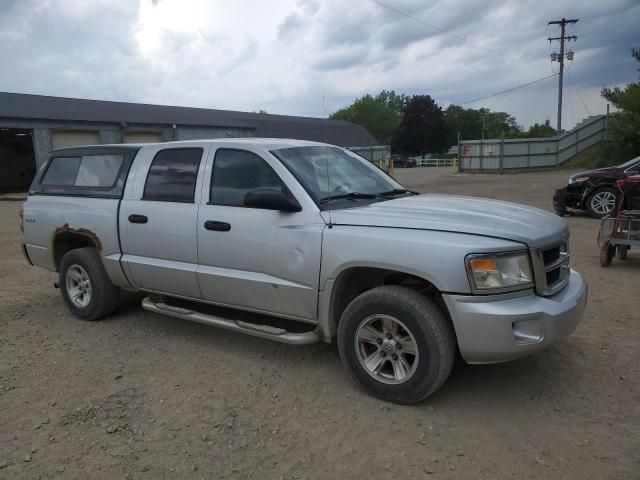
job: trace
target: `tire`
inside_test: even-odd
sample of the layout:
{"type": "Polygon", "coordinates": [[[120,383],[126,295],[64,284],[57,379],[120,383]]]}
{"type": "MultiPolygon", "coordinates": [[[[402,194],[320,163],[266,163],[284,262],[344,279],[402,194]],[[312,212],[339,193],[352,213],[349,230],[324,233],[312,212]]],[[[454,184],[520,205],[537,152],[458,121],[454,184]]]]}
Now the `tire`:
{"type": "Polygon", "coordinates": [[[384,286],[369,290],[354,299],[347,307],[342,315],[338,328],[338,345],[341,359],[355,381],[363,386],[369,393],[383,400],[400,404],[412,404],[424,400],[441,386],[449,375],[454,363],[457,346],[453,328],[441,310],[429,299],[415,290],[399,286],[384,286]],[[384,358],[377,372],[366,366],[365,359],[373,366],[378,359],[378,355],[384,358]],[[393,325],[397,327],[390,339],[384,332],[390,333],[393,329],[383,327],[393,325]],[[396,368],[406,374],[404,378],[399,377],[396,368]],[[417,354],[408,353],[414,348],[417,354]]]}
{"type": "Polygon", "coordinates": [[[586,205],[586,209],[593,218],[601,218],[614,212],[616,208],[618,200],[618,195],[615,189],[610,187],[604,187],[596,190],[587,198],[586,205]]]}
{"type": "Polygon", "coordinates": [[[82,320],[89,321],[97,320],[110,314],[116,309],[119,303],[120,292],[119,288],[113,285],[107,275],[98,254],[94,248],[81,248],[72,250],[65,254],[60,265],[59,284],[62,295],[65,302],[74,315],[82,320]]]}
{"type": "Polygon", "coordinates": [[[608,267],[611,265],[615,252],[615,248],[609,245],[601,248],[600,251],[600,263],[602,267],[608,267]]]}

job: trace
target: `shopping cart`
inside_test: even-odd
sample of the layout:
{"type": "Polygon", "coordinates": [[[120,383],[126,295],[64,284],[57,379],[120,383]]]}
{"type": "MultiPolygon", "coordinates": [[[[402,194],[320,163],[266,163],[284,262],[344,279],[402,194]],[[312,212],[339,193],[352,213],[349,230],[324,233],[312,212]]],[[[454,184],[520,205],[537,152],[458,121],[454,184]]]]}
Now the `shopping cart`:
{"type": "Polygon", "coordinates": [[[610,266],[615,255],[620,260],[626,259],[629,249],[633,246],[640,246],[640,176],[631,176],[624,179],[618,180],[616,184],[621,193],[620,200],[614,213],[601,219],[598,241],[598,245],[600,249],[600,260],[601,266],[606,267],[610,266]]]}

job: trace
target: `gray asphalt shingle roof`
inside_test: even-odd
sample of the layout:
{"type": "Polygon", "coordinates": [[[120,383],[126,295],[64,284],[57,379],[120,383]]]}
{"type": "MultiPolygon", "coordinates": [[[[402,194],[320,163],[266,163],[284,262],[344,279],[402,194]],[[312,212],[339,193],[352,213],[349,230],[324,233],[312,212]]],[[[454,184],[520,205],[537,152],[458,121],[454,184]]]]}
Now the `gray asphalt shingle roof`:
{"type": "Polygon", "coordinates": [[[231,111],[200,108],[118,102],[0,92],[0,117],[28,120],[48,120],[115,123],[126,122],[132,124],[154,124],[186,126],[201,126],[251,129],[258,137],[291,138],[324,142],[343,146],[365,146],[378,145],[377,141],[364,127],[346,121],[317,118],[231,111]]]}

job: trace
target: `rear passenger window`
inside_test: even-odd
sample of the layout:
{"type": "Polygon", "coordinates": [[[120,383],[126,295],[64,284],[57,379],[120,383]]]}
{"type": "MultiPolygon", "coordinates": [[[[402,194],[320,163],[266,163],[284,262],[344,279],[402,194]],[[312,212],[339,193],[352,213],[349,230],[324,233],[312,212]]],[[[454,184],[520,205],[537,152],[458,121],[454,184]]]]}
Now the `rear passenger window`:
{"type": "Polygon", "coordinates": [[[147,178],[144,190],[143,199],[147,200],[177,202],[193,202],[198,170],[203,152],[202,148],[183,148],[181,149],[166,149],[157,153],[152,162],[147,178]]]}
{"type": "Polygon", "coordinates": [[[87,155],[80,157],[57,157],[52,159],[42,181],[42,185],[63,186],[90,187],[105,188],[113,186],[124,159],[123,155],[115,154],[109,154],[105,155],[87,155]]]}
{"type": "Polygon", "coordinates": [[[211,183],[210,200],[211,204],[230,206],[244,206],[244,197],[248,191],[258,188],[269,188],[285,192],[286,188],[282,181],[265,160],[255,154],[246,151],[221,149],[216,152],[211,183]]]}
{"type": "Polygon", "coordinates": [[[82,158],[80,157],[58,157],[52,159],[43,178],[41,184],[46,185],[73,186],[75,182],[82,158]]]}
{"type": "Polygon", "coordinates": [[[96,187],[109,187],[113,186],[123,161],[123,156],[116,154],[110,154],[106,155],[97,155],[83,156],[78,172],[75,183],[76,186],[96,187]]]}

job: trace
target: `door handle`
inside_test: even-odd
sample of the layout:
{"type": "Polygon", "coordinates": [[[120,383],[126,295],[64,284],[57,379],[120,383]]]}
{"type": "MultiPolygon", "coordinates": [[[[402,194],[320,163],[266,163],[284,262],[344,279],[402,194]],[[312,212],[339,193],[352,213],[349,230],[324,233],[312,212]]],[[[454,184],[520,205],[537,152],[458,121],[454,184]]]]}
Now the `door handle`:
{"type": "Polygon", "coordinates": [[[231,225],[229,223],[217,221],[207,220],[204,224],[205,229],[215,231],[220,231],[225,232],[230,230],[231,229],[231,225]]]}
{"type": "Polygon", "coordinates": [[[144,224],[148,222],[148,217],[144,215],[135,214],[131,214],[128,218],[129,222],[132,223],[144,224]]]}

